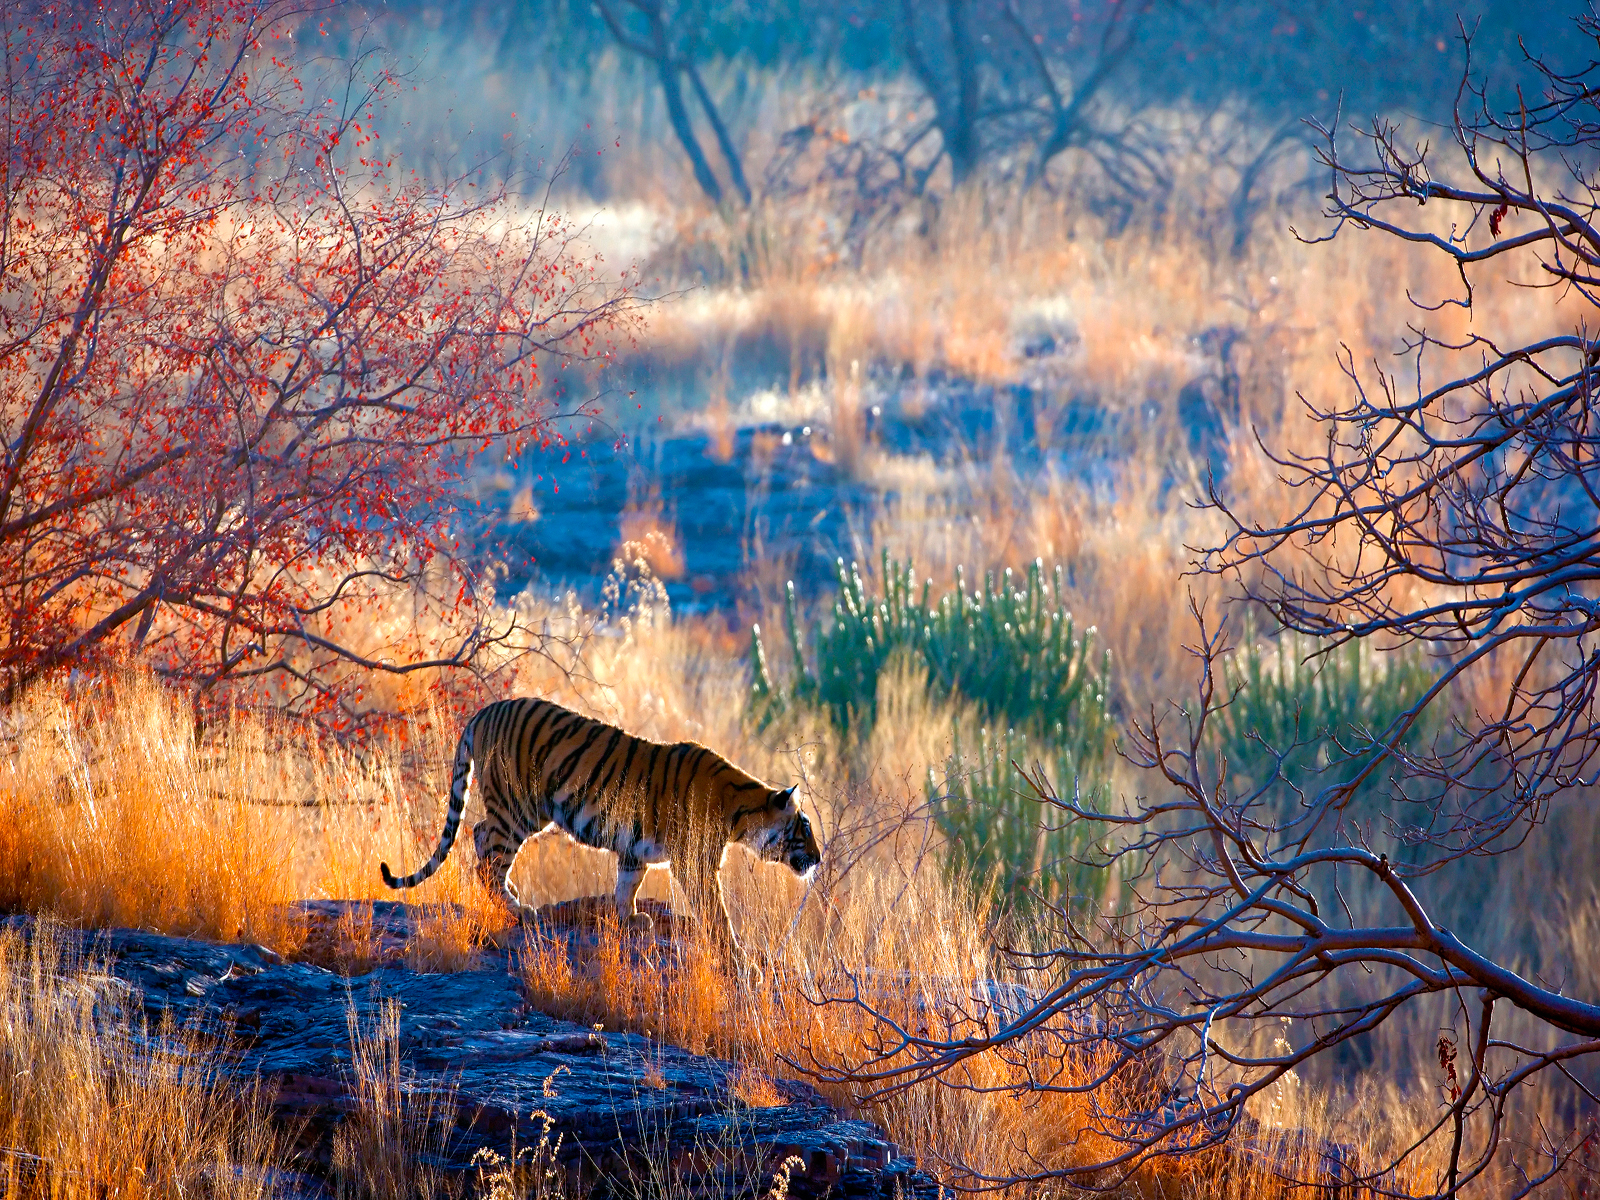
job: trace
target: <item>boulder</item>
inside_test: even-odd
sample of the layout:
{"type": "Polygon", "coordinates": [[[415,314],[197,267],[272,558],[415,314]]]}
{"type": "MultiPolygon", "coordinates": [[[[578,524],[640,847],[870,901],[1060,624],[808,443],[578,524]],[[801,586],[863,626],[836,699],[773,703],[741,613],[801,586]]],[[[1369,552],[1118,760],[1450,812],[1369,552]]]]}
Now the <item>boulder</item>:
{"type": "MultiPolygon", "coordinates": [[[[559,1137],[558,1164],[570,1187],[590,1195],[632,1194],[641,1172],[671,1170],[690,1196],[766,1196],[782,1171],[791,1197],[935,1197],[938,1186],[873,1123],[843,1117],[804,1081],[772,1080],[780,1105],[751,1108],[735,1095],[739,1066],[625,1033],[593,1030],[540,1013],[525,1003],[506,948],[485,948],[473,969],[447,973],[420,973],[401,962],[416,912],[402,903],[370,904],[377,966],[351,978],[307,962],[289,962],[260,946],[216,944],[125,929],[78,933],[84,951],[108,964],[106,987],[142,1004],[154,1027],[166,1015],[182,1023],[232,1023],[237,1051],[231,1069],[261,1080],[274,1117],[296,1134],[300,1153],[288,1191],[308,1197],[329,1189],[333,1134],[360,1104],[350,1028],[375,1029],[386,1002],[398,1002],[401,1092],[443,1115],[448,1129],[439,1168],[468,1174],[480,1149],[510,1160],[516,1149],[559,1137]]],[[[346,906],[323,901],[301,907],[314,930],[337,923],[346,906]]],[[[581,912],[551,914],[557,925],[567,916],[576,953],[587,939],[581,912]]],[[[26,932],[32,919],[12,916],[7,923],[26,932]]]]}

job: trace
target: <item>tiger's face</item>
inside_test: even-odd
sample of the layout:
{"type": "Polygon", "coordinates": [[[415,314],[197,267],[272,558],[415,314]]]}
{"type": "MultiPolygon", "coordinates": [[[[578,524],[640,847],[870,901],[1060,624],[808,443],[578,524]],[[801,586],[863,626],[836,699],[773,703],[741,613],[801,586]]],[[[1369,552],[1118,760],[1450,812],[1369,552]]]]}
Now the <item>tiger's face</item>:
{"type": "Polygon", "coordinates": [[[821,849],[814,835],[810,821],[797,805],[795,798],[796,787],[775,794],[769,807],[766,821],[743,840],[765,861],[784,864],[798,875],[809,875],[821,862],[821,849]]]}

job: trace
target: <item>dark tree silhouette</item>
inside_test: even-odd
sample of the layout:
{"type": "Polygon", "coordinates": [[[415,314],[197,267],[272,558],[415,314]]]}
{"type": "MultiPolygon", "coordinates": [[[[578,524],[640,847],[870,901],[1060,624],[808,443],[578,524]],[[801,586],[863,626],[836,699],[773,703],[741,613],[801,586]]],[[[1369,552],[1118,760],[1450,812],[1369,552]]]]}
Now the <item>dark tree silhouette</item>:
{"type": "Polygon", "coordinates": [[[948,160],[952,182],[957,186],[972,177],[984,160],[1022,149],[1028,185],[1040,181],[1051,161],[1071,147],[1088,147],[1113,177],[1127,183],[1137,172],[1130,161],[1144,157],[1130,138],[1096,111],[1117,73],[1137,47],[1140,29],[1155,0],[1130,0],[1089,10],[1091,33],[1069,69],[1045,51],[1046,31],[1060,24],[1061,14],[1052,6],[1028,5],[1022,0],[900,0],[897,14],[906,61],[932,106],[932,114],[920,135],[938,134],[938,152],[920,172],[923,186],[939,161],[948,160]]]}
{"type": "Polygon", "coordinates": [[[685,48],[684,20],[675,18],[661,0],[595,0],[602,19],[619,45],[655,64],[674,133],[689,158],[697,183],[713,203],[721,204],[724,193],[696,133],[684,98],[680,76],[686,77],[717,142],[735,191],[745,206],[751,204],[752,194],[744,173],[740,155],[695,62],[691,49],[685,48]]]}

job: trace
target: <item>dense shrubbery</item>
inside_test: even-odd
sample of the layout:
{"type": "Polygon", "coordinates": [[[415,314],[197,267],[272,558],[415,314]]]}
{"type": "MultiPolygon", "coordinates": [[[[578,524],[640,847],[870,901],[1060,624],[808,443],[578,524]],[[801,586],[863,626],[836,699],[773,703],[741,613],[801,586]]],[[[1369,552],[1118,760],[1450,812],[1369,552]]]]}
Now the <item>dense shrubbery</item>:
{"type": "Polygon", "coordinates": [[[786,691],[772,679],[759,626],[752,629],[755,705],[763,717],[797,702],[825,708],[840,731],[866,732],[875,720],[878,682],[892,655],[901,650],[926,667],[932,688],[940,698],[958,697],[975,704],[987,719],[1018,727],[1074,730],[1086,721],[1098,724],[1104,709],[1110,652],[1094,663],[1092,626],[1080,635],[1062,599],[1063,583],[1059,567],[1047,586],[1042,562],[1035,561],[1019,591],[1012,571],[986,576],[982,588],[968,592],[963,572],[958,568],[956,589],[931,603],[931,579],[917,588],[912,562],[896,563],[885,553],[882,560],[883,594],[871,595],[856,565],[836,564],[839,589],[830,625],[811,638],[800,627],[792,582],[788,591],[787,630],[793,653],[793,677],[786,691]],[[806,642],[815,641],[815,669],[806,663],[806,642]]]}
{"type": "MultiPolygon", "coordinates": [[[[856,565],[837,564],[838,592],[828,624],[807,629],[791,583],[785,612],[792,662],[786,685],[773,677],[760,627],[752,629],[753,713],[762,725],[794,707],[819,708],[842,734],[866,738],[876,721],[879,683],[894,661],[908,661],[936,697],[968,706],[983,728],[952,728],[952,748],[941,773],[930,768],[925,786],[935,819],[947,839],[950,866],[1022,903],[1040,887],[1048,899],[1098,898],[1110,883],[1106,873],[1086,864],[1096,849],[1086,829],[1054,810],[1043,808],[1018,770],[1040,768],[1064,795],[1077,787],[1088,803],[1110,804],[1109,768],[1116,732],[1108,704],[1110,652],[1095,653],[1093,626],[1080,630],[1064,603],[1062,574],[1035,562],[1020,581],[1009,570],[971,590],[958,570],[956,589],[934,598],[931,581],[917,582],[913,565],[883,555],[880,590],[871,588],[856,565]]],[[[1268,782],[1281,754],[1280,780],[1266,798],[1286,816],[1300,791],[1314,791],[1327,770],[1371,751],[1371,740],[1423,694],[1435,676],[1424,653],[1381,654],[1362,641],[1313,659],[1314,646],[1292,637],[1274,641],[1250,637],[1224,668],[1223,684],[1233,700],[1213,718],[1213,748],[1225,756],[1237,791],[1268,782]]],[[[1387,792],[1390,772],[1379,767],[1360,788],[1346,812],[1357,823],[1372,815],[1387,792]]],[[[1419,726],[1408,740],[1416,745],[1432,734],[1419,726]]]]}
{"type": "MultiPolygon", "coordinates": [[[[942,778],[929,768],[926,787],[936,820],[947,840],[949,868],[986,887],[991,885],[1013,904],[1024,908],[1038,898],[1054,904],[1099,902],[1112,882],[1111,874],[1095,864],[1100,857],[1095,829],[1065,813],[1042,805],[1034,790],[1018,772],[1043,772],[1062,794],[1071,796],[1075,787],[1086,805],[1099,808],[1110,801],[1110,787],[1104,776],[1103,736],[1093,745],[1057,726],[1048,737],[1033,737],[1009,728],[1001,734],[981,729],[976,750],[964,746],[958,729],[942,778]]],[[[1109,722],[1100,721],[1097,728],[1109,732],[1109,722]]]]}
{"type": "Polygon", "coordinates": [[[912,562],[897,563],[884,553],[881,594],[872,594],[856,566],[837,565],[839,588],[829,625],[810,634],[802,628],[791,583],[786,614],[794,667],[786,690],[771,676],[760,627],[752,629],[755,713],[763,723],[796,704],[821,708],[842,733],[864,736],[876,721],[879,682],[893,659],[909,660],[937,697],[968,704],[997,731],[981,730],[975,754],[964,748],[958,722],[942,778],[929,771],[928,794],[936,820],[949,841],[951,868],[996,885],[1017,900],[1041,878],[1049,896],[1098,894],[1104,884],[1093,870],[1074,864],[1087,850],[1078,831],[1041,806],[1013,766],[1043,766],[1053,781],[1068,786],[1082,775],[1085,788],[1099,792],[1112,730],[1108,707],[1109,651],[1095,655],[1093,627],[1080,631],[1064,602],[1060,568],[1048,578],[1037,560],[1020,582],[1009,569],[969,591],[959,569],[955,589],[934,600],[931,581],[917,585],[912,562]],[[814,668],[807,660],[807,644],[814,645],[814,668]]]}
{"type": "MultiPolygon", "coordinates": [[[[1330,767],[1346,767],[1375,749],[1372,741],[1431,687],[1437,674],[1425,654],[1415,649],[1382,655],[1366,641],[1353,641],[1333,651],[1313,657],[1318,648],[1312,641],[1291,635],[1265,642],[1250,638],[1224,666],[1223,683],[1231,702],[1212,717],[1217,749],[1226,757],[1237,795],[1272,779],[1276,757],[1282,755],[1277,803],[1285,816],[1298,791],[1308,794],[1347,771],[1329,772],[1330,767]]],[[[1388,793],[1391,771],[1379,766],[1359,788],[1347,813],[1358,820],[1388,793]]],[[[1437,722],[1423,721],[1413,728],[1406,742],[1415,747],[1430,738],[1437,722]]]]}

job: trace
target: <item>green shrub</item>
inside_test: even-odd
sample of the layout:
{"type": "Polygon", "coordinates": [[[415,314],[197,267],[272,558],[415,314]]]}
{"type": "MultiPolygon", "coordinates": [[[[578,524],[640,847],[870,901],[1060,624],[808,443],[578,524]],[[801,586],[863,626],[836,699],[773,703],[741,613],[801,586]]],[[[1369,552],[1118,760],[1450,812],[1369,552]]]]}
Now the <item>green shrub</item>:
{"type": "Polygon", "coordinates": [[[981,733],[976,755],[964,752],[958,728],[941,779],[930,770],[927,787],[933,814],[948,843],[950,868],[986,885],[992,881],[1012,903],[1025,906],[1034,890],[1053,900],[1098,898],[1106,885],[1107,873],[1074,862],[1090,849],[1086,827],[1038,801],[1011,763],[1044,766],[1053,784],[1070,795],[1076,780],[1100,803],[1109,792],[1101,780],[1113,732],[1109,711],[1109,650],[1095,655],[1093,627],[1079,632],[1064,603],[1060,568],[1048,578],[1037,560],[1019,582],[1011,571],[985,577],[982,588],[969,591],[959,568],[955,589],[932,601],[930,580],[917,586],[912,563],[897,563],[883,555],[881,595],[871,595],[856,566],[836,565],[839,589],[829,626],[811,635],[801,627],[793,585],[788,586],[785,624],[794,659],[787,690],[773,680],[759,627],[752,628],[753,708],[763,723],[792,705],[824,709],[839,730],[866,736],[875,721],[880,679],[896,654],[924,670],[934,695],[963,701],[1004,734],[981,733]]]}
{"type": "Polygon", "coordinates": [[[1076,787],[1085,807],[1104,808],[1109,801],[1110,787],[1100,779],[1093,763],[1086,778],[1066,731],[1057,727],[1048,738],[1030,738],[1011,729],[997,735],[982,729],[976,753],[965,752],[958,734],[941,779],[930,768],[925,786],[935,819],[948,844],[947,864],[952,870],[982,884],[992,884],[1013,908],[1026,909],[1038,898],[1080,909],[1097,906],[1111,882],[1111,873],[1093,863],[1103,852],[1097,828],[1042,801],[1017,769],[1033,772],[1042,767],[1057,794],[1070,800],[1076,787]]]}
{"type": "MultiPolygon", "coordinates": [[[[1221,698],[1233,697],[1216,715],[1212,729],[1215,748],[1224,754],[1235,781],[1231,790],[1238,795],[1270,778],[1275,752],[1284,754],[1282,779],[1275,789],[1282,817],[1294,795],[1291,784],[1309,795],[1353,770],[1376,748],[1374,740],[1433,684],[1437,674],[1421,647],[1381,654],[1364,641],[1354,641],[1314,659],[1317,642],[1290,635],[1263,643],[1249,639],[1231,659],[1224,660],[1221,698]]],[[[1373,804],[1387,794],[1395,767],[1381,763],[1358,790],[1350,816],[1370,815],[1373,804]]],[[[1430,737],[1438,722],[1423,722],[1411,728],[1404,744],[1417,746],[1430,737]]]]}
{"type": "Polygon", "coordinates": [[[1039,731],[1066,728],[1079,743],[1105,740],[1109,650],[1095,663],[1092,627],[1079,634],[1064,601],[1060,567],[1047,585],[1041,560],[1031,565],[1020,589],[1012,571],[986,576],[982,589],[969,592],[959,567],[956,589],[930,604],[931,580],[917,587],[912,562],[896,563],[885,552],[882,562],[883,593],[870,595],[857,567],[837,563],[838,592],[830,624],[810,639],[800,627],[792,582],[787,590],[786,623],[794,658],[791,684],[786,692],[772,679],[759,626],[752,628],[753,701],[762,718],[794,702],[824,707],[839,730],[867,733],[875,719],[879,679],[893,653],[902,649],[926,666],[935,695],[967,699],[996,724],[1039,731]],[[806,662],[806,642],[814,642],[814,669],[806,662]]]}

